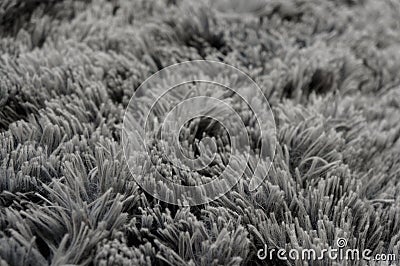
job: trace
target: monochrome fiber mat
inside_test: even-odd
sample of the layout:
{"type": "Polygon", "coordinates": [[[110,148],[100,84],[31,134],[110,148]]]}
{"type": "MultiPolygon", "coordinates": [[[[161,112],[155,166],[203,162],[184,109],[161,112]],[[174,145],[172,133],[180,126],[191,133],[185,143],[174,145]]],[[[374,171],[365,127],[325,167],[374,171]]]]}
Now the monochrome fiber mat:
{"type": "MultiPolygon", "coordinates": [[[[396,0],[293,0],[289,1],[235,0],[198,1],[194,0],[45,0],[0,0],[0,265],[334,265],[398,265],[400,253],[400,2],[396,0]],[[273,114],[276,132],[269,125],[268,137],[276,137],[276,144],[268,146],[273,155],[265,158],[271,165],[260,167],[261,181],[255,190],[250,188],[255,169],[254,162],[260,151],[260,129],[266,121],[257,119],[247,105],[238,103],[239,99],[193,83],[186,90],[210,96],[223,95],[246,126],[242,133],[249,135],[249,160],[241,172],[227,166],[232,140],[217,120],[207,117],[193,119],[183,124],[178,138],[187,155],[197,158],[203,152],[215,153],[211,165],[195,171],[184,171],[167,159],[158,139],[158,128],[151,128],[150,161],[138,164],[140,155],[132,152],[134,159],[128,166],[126,144],[123,140],[124,117],[132,118],[128,106],[142,110],[141,104],[149,104],[151,100],[135,103],[129,102],[137,89],[152,75],[169,66],[193,60],[220,62],[239,70],[253,80],[267,100],[273,114]],[[227,169],[230,177],[238,179],[231,189],[212,198],[200,191],[198,205],[184,201],[148,173],[134,174],[131,167],[146,167],[150,164],[165,178],[181,185],[196,186],[212,181],[227,169]],[[392,254],[391,262],[350,258],[295,258],[288,255],[308,250],[338,249],[370,250],[371,258],[377,254],[392,254]],[[143,188],[138,177],[154,190],[154,194],[143,188]],[[286,259],[273,250],[287,250],[286,259]]],[[[237,77],[218,73],[209,73],[240,88],[243,84],[237,77]]],[[[181,114],[193,111],[187,106],[180,109],[181,114]]],[[[241,87],[251,99],[253,91],[241,87]]],[[[172,71],[166,78],[173,81],[176,77],[172,71]]],[[[258,107],[258,96],[249,103],[258,107]]],[[[161,110],[151,122],[164,115],[161,110]]]]}

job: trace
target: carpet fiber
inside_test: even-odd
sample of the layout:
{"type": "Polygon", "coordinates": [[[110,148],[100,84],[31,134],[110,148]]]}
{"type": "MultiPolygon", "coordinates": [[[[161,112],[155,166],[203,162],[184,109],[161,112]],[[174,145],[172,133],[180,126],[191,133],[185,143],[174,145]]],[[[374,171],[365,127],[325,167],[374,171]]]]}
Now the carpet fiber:
{"type": "MultiPolygon", "coordinates": [[[[369,249],[375,254],[400,254],[400,2],[393,0],[350,0],[236,1],[120,0],[73,1],[2,0],[0,7],[0,265],[257,265],[306,265],[305,261],[277,258],[259,260],[256,252],[264,247],[302,250],[307,247],[317,251],[335,246],[338,238],[346,239],[348,248],[369,249]],[[253,193],[249,192],[249,168],[230,192],[216,200],[199,206],[181,207],[164,203],[144,192],[131,175],[122,152],[121,133],[125,109],[136,88],[152,74],[172,64],[196,59],[220,61],[236,67],[249,75],[261,88],[273,109],[277,130],[277,145],[273,164],[263,184],[253,193]]],[[[326,260],[310,263],[310,265],[381,265],[380,262],[326,260]]],[[[207,128],[207,120],[191,122],[202,128],[207,128]]],[[[211,177],[214,173],[202,171],[201,175],[211,177]]],[[[158,167],[169,169],[163,161],[158,167]]]]}

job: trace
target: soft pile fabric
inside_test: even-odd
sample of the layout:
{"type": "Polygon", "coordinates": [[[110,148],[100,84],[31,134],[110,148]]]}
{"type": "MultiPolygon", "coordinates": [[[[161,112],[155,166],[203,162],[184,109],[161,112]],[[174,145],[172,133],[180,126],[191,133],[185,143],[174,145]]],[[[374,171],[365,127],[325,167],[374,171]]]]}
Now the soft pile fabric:
{"type": "MultiPolygon", "coordinates": [[[[305,261],[257,259],[257,251],[266,245],[270,248],[298,249],[311,248],[317,251],[334,246],[339,236],[348,240],[347,247],[372,250],[374,254],[400,253],[400,2],[396,0],[342,0],[244,1],[118,0],[74,1],[2,0],[0,7],[0,265],[307,265],[305,261]],[[260,86],[272,107],[276,122],[278,143],[273,164],[265,180],[255,193],[248,192],[248,172],[228,194],[207,204],[193,207],[180,207],[160,202],[144,192],[132,177],[126,164],[121,145],[121,130],[125,109],[136,88],[150,75],[171,64],[196,59],[206,59],[224,62],[245,71],[260,86]]],[[[381,265],[372,261],[334,261],[326,259],[308,265],[381,265]]]]}

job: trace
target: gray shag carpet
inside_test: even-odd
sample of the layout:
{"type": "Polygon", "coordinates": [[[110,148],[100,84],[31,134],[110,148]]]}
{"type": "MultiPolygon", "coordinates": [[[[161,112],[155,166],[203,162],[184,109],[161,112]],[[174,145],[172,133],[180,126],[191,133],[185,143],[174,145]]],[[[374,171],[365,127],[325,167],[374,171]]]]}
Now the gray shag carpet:
{"type": "MultiPolygon", "coordinates": [[[[234,1],[126,0],[67,1],[53,0],[1,0],[0,8],[0,265],[307,265],[303,260],[259,260],[256,252],[263,247],[293,249],[311,248],[317,250],[334,246],[338,236],[347,239],[347,247],[372,250],[373,254],[400,253],[400,2],[396,0],[352,0],[234,1]],[[195,59],[206,59],[224,62],[240,69],[256,81],[268,99],[275,116],[278,142],[273,164],[263,184],[253,193],[248,192],[249,179],[247,171],[233,189],[215,201],[194,207],[181,207],[164,203],[145,193],[132,177],[126,164],[121,144],[121,131],[125,109],[136,88],[152,74],[169,65],[195,59]]],[[[337,261],[327,259],[308,263],[308,265],[389,265],[391,262],[337,261]]],[[[206,127],[207,119],[200,127],[206,127]]]]}

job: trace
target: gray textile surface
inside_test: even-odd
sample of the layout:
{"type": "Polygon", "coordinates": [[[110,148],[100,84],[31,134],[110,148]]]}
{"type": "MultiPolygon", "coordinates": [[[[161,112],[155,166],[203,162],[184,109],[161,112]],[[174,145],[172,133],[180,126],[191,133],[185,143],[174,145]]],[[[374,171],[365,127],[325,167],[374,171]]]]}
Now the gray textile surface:
{"type": "MultiPolygon", "coordinates": [[[[0,0],[0,265],[165,265],[305,265],[305,261],[281,260],[275,256],[270,260],[259,260],[256,252],[263,247],[293,249],[311,248],[317,250],[334,246],[337,237],[348,239],[347,247],[372,250],[374,254],[400,254],[400,2],[396,0],[366,0],[218,1],[209,4],[200,1],[120,0],[72,1],[0,0]],[[221,61],[239,68],[256,81],[268,99],[275,116],[278,142],[272,167],[261,187],[254,194],[248,191],[249,180],[246,173],[229,193],[210,203],[193,207],[182,207],[166,204],[145,193],[132,177],[126,164],[121,145],[121,130],[125,109],[136,88],[152,74],[169,65],[195,59],[205,59],[221,61]]],[[[309,265],[362,265],[365,261],[334,261],[327,259],[309,265]]]]}

